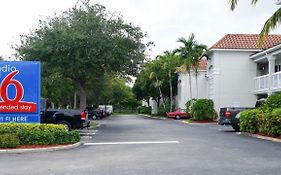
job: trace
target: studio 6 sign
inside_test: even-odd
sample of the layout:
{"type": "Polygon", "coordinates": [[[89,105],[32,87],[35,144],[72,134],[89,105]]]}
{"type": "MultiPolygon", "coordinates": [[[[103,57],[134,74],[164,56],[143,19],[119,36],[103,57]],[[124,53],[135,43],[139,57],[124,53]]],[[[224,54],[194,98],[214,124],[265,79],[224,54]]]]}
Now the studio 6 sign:
{"type": "Polygon", "coordinates": [[[0,64],[0,122],[40,122],[40,62],[31,62],[19,61],[11,62],[1,61],[0,64]]]}

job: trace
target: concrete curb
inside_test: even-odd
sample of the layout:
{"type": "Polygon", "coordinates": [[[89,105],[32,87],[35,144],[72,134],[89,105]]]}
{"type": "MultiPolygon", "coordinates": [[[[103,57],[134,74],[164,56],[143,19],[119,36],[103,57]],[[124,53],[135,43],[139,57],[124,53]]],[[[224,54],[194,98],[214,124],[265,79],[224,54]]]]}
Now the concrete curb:
{"type": "Polygon", "coordinates": [[[77,142],[77,143],[69,145],[56,146],[47,148],[39,148],[23,149],[6,149],[0,150],[0,154],[9,153],[14,153],[12,154],[21,153],[29,153],[44,152],[48,152],[52,151],[63,150],[70,149],[78,147],[82,144],[81,142],[77,142]]]}
{"type": "Polygon", "coordinates": [[[241,134],[247,136],[256,138],[265,140],[277,142],[281,143],[281,139],[275,138],[264,136],[262,136],[257,134],[253,134],[244,132],[241,132],[241,134]]]}
{"type": "Polygon", "coordinates": [[[166,120],[166,118],[162,118],[156,117],[149,115],[143,114],[139,114],[137,115],[143,116],[154,119],[161,120],[166,120]]]}

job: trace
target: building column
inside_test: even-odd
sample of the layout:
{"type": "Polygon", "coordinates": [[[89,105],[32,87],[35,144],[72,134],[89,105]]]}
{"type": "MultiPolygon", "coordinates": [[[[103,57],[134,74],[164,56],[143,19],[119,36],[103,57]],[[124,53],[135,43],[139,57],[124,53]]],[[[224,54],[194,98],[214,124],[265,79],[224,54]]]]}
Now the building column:
{"type": "Polygon", "coordinates": [[[272,84],[273,80],[272,79],[272,75],[275,71],[275,63],[276,57],[272,55],[267,55],[268,62],[269,64],[268,63],[269,68],[268,71],[269,69],[268,84],[268,95],[271,95],[272,93],[272,84]]]}

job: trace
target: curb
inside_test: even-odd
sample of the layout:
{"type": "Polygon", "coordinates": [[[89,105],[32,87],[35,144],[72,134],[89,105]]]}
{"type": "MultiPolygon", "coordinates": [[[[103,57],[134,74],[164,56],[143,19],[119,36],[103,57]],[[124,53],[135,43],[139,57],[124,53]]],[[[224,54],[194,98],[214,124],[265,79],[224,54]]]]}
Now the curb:
{"type": "Polygon", "coordinates": [[[0,150],[0,154],[9,153],[29,153],[44,152],[48,152],[52,151],[63,150],[70,149],[78,147],[82,144],[81,142],[77,142],[77,143],[69,145],[60,146],[56,146],[47,148],[39,148],[23,149],[6,149],[0,150]]]}
{"type": "Polygon", "coordinates": [[[265,136],[257,135],[259,134],[254,134],[243,132],[241,132],[242,135],[256,138],[270,141],[277,142],[281,143],[281,139],[274,138],[265,136]]]}
{"type": "Polygon", "coordinates": [[[166,120],[166,118],[152,117],[154,116],[143,114],[138,114],[138,115],[147,117],[153,119],[162,120],[166,120]]]}

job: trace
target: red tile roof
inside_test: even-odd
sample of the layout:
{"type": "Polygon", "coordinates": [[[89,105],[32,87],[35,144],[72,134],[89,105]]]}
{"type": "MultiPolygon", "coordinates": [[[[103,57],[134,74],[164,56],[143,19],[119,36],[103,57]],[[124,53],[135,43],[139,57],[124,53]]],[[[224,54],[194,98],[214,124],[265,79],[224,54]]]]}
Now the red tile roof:
{"type": "MultiPolygon", "coordinates": [[[[199,70],[207,70],[207,62],[208,62],[206,58],[207,57],[202,57],[199,63],[198,71],[199,70]]],[[[186,70],[185,66],[183,65],[181,65],[181,66],[177,68],[177,72],[185,72],[186,70]]]]}
{"type": "Polygon", "coordinates": [[[260,48],[258,47],[258,43],[259,35],[257,34],[228,34],[223,37],[223,38],[213,45],[210,49],[266,49],[270,48],[279,44],[281,44],[281,35],[268,35],[264,41],[263,44],[262,48],[260,48]]]}

